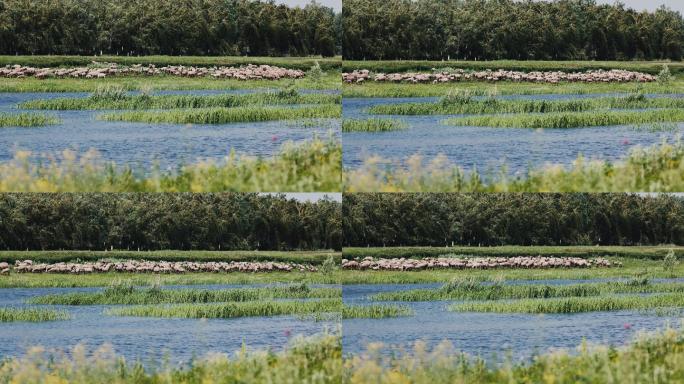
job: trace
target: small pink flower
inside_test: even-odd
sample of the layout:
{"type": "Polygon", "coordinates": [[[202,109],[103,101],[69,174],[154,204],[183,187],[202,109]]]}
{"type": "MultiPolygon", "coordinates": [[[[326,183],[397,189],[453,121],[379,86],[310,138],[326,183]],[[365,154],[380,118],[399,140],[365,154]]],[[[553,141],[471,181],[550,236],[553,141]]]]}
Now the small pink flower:
{"type": "Polygon", "coordinates": [[[632,325],[628,323],[625,323],[623,326],[623,328],[627,330],[632,328],[632,325]]]}
{"type": "Polygon", "coordinates": [[[288,339],[291,335],[291,331],[290,329],[286,329],[284,332],[284,334],[288,339]]]}
{"type": "Polygon", "coordinates": [[[625,145],[629,145],[630,143],[631,142],[627,139],[623,139],[622,144],[625,145]]]}
{"type": "Polygon", "coordinates": [[[272,135],[271,141],[274,142],[278,140],[278,138],[275,134],[273,137],[272,135]]]}

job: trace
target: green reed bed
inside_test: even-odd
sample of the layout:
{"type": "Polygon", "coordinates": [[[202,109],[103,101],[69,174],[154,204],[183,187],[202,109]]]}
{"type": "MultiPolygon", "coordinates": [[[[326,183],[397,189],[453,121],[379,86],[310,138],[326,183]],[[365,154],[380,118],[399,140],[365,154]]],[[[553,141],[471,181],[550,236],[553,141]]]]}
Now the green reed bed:
{"type": "Polygon", "coordinates": [[[447,97],[438,103],[404,103],[377,105],[369,108],[369,113],[384,115],[427,115],[450,114],[485,114],[508,113],[542,113],[565,112],[581,112],[606,109],[682,108],[684,107],[684,98],[647,98],[643,95],[631,95],[626,97],[617,97],[573,100],[505,100],[493,98],[487,98],[479,100],[471,97],[466,97],[456,101],[450,101],[447,97]]]}
{"type": "Polygon", "coordinates": [[[160,95],[156,96],[144,95],[129,95],[125,94],[114,97],[101,97],[94,95],[84,98],[63,98],[30,100],[19,104],[19,108],[30,109],[55,110],[89,110],[118,109],[122,110],[129,109],[161,109],[233,107],[241,107],[259,105],[299,104],[341,104],[341,96],[332,94],[308,94],[265,92],[267,93],[208,95],[160,95]]]}
{"type": "Polygon", "coordinates": [[[450,300],[488,300],[511,299],[553,298],[562,297],[589,297],[620,293],[684,293],[684,284],[674,283],[650,283],[646,280],[636,280],[625,282],[593,283],[562,285],[514,285],[494,284],[488,285],[482,284],[473,279],[470,280],[456,280],[436,289],[420,289],[378,293],[369,298],[376,301],[427,301],[450,300]]]}
{"type": "Polygon", "coordinates": [[[441,155],[428,162],[424,162],[421,156],[415,155],[403,162],[397,163],[376,157],[368,158],[360,168],[344,171],[344,187],[346,192],[534,192],[678,192],[684,189],[684,144],[680,141],[676,141],[672,144],[666,142],[645,148],[641,147],[633,147],[627,156],[615,162],[596,160],[589,161],[580,155],[571,166],[554,164],[532,169],[522,176],[510,177],[503,168],[499,173],[489,174],[481,174],[476,171],[466,172],[459,166],[450,162],[441,155]]]}
{"type": "Polygon", "coordinates": [[[0,113],[0,127],[35,127],[58,124],[61,121],[56,117],[43,114],[23,113],[0,113]]]}
{"type": "Polygon", "coordinates": [[[684,306],[684,296],[680,293],[670,293],[666,294],[613,296],[556,298],[544,299],[524,299],[509,301],[466,302],[452,305],[447,308],[451,311],[460,312],[484,312],[507,313],[574,313],[608,311],[629,310],[643,310],[650,309],[680,307],[684,306]]]}
{"type": "Polygon", "coordinates": [[[185,303],[238,302],[288,298],[296,299],[313,298],[342,298],[341,288],[311,288],[304,284],[300,285],[278,286],[259,288],[240,288],[220,290],[192,289],[164,290],[158,287],[153,287],[141,289],[128,284],[110,286],[100,292],[83,292],[47,295],[32,298],[27,302],[35,304],[70,305],[150,304],[185,303]]]}
{"type": "Polygon", "coordinates": [[[407,127],[406,123],[398,120],[388,119],[344,119],[342,123],[342,132],[384,132],[404,129],[407,127]]]}
{"type": "Polygon", "coordinates": [[[445,120],[444,123],[448,125],[465,126],[499,127],[534,128],[569,128],[624,125],[658,123],[679,122],[684,121],[684,109],[664,109],[662,110],[630,111],[600,111],[557,113],[521,115],[498,115],[454,118],[445,120]]]}
{"type": "Polygon", "coordinates": [[[377,319],[409,316],[413,315],[413,311],[409,306],[386,305],[344,305],[342,308],[342,319],[366,318],[377,319]]]}
{"type": "Polygon", "coordinates": [[[254,317],[285,315],[306,315],[320,313],[340,312],[342,305],[341,299],[325,299],[313,301],[264,301],[198,304],[156,305],[143,305],[108,309],[105,313],[109,315],[122,316],[180,318],[221,318],[254,317]]]}
{"type": "Polygon", "coordinates": [[[41,322],[50,321],[67,320],[71,317],[68,312],[62,310],[58,310],[38,308],[13,308],[9,307],[1,308],[0,306],[0,322],[41,322]]]}
{"type": "Polygon", "coordinates": [[[225,354],[212,354],[194,358],[186,365],[175,365],[163,360],[130,361],[115,353],[110,346],[102,346],[91,353],[81,344],[66,353],[49,352],[42,348],[29,348],[25,356],[0,359],[0,383],[85,383],[136,384],[221,383],[287,383],[340,384],[342,375],[342,347],[340,335],[324,332],[310,337],[293,337],[281,351],[247,348],[225,354]]]}
{"type": "Polygon", "coordinates": [[[180,109],[160,111],[137,111],[102,114],[97,119],[108,121],[120,121],[154,123],[197,124],[222,124],[240,122],[256,122],[280,120],[288,120],[312,118],[341,118],[341,105],[325,104],[317,106],[307,106],[294,108],[276,107],[252,106],[229,108],[210,108],[180,109]]]}

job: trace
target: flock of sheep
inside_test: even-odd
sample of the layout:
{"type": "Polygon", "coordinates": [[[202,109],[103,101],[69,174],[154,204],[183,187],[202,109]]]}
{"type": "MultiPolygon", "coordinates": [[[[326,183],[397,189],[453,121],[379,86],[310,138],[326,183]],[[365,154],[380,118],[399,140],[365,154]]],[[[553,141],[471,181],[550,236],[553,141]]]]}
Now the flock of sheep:
{"type": "Polygon", "coordinates": [[[411,72],[401,73],[383,73],[371,74],[369,70],[364,69],[342,74],[343,81],[347,83],[362,83],[369,80],[377,82],[440,83],[445,83],[463,81],[487,81],[491,82],[506,81],[546,83],[555,84],[563,81],[572,82],[596,83],[633,82],[652,82],[657,81],[657,76],[644,73],[615,69],[607,71],[602,70],[570,73],[558,71],[541,72],[537,71],[528,73],[515,71],[499,70],[494,71],[488,70],[471,72],[460,69],[449,71],[437,71],[433,73],[415,73],[411,72]]]}
{"type": "MultiPolygon", "coordinates": [[[[197,272],[270,272],[276,271],[285,272],[297,271],[306,272],[314,272],[318,269],[311,265],[294,263],[274,262],[201,262],[180,261],[178,262],[131,260],[113,262],[108,261],[86,262],[82,263],[62,262],[52,264],[42,263],[34,263],[31,259],[30,260],[16,261],[12,270],[16,273],[45,273],[68,274],[85,274],[115,272],[140,273],[174,273],[197,272]]],[[[10,274],[10,265],[3,261],[0,265],[0,274],[10,274]]]]}
{"type": "Polygon", "coordinates": [[[103,78],[120,75],[144,75],[148,76],[165,74],[166,75],[185,77],[200,77],[229,78],[241,80],[275,80],[287,78],[294,79],[302,78],[307,74],[303,71],[267,65],[255,65],[251,64],[239,67],[219,67],[169,66],[157,67],[153,64],[145,65],[120,66],[114,63],[97,64],[89,67],[55,68],[41,68],[17,65],[8,65],[0,68],[0,78],[26,78],[31,77],[39,79],[54,78],[103,78]]]}
{"type": "Polygon", "coordinates": [[[573,257],[471,257],[467,258],[443,257],[416,259],[399,258],[390,259],[366,257],[362,259],[352,260],[342,259],[342,269],[371,270],[395,270],[399,271],[410,270],[437,269],[484,269],[507,268],[574,268],[607,267],[619,266],[620,262],[612,262],[603,258],[588,259],[573,257]]]}

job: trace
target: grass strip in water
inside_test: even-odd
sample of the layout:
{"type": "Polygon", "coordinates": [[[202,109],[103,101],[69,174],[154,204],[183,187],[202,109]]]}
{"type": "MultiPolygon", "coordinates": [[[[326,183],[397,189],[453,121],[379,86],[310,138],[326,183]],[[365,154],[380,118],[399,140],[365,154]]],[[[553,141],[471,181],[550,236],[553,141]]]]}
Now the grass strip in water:
{"type": "Polygon", "coordinates": [[[598,111],[516,115],[500,115],[452,118],[444,121],[446,125],[489,127],[541,128],[569,128],[626,125],[639,125],[653,123],[684,122],[684,109],[664,109],[662,110],[630,111],[598,111]]]}
{"type": "Polygon", "coordinates": [[[179,318],[221,318],[254,317],[285,315],[305,315],[323,313],[340,312],[342,305],[341,299],[324,299],[312,301],[273,301],[267,300],[263,301],[199,304],[153,305],[146,305],[125,307],[109,309],[104,312],[109,315],[144,317],[179,318]]]}
{"type": "Polygon", "coordinates": [[[547,299],[524,299],[509,301],[503,300],[479,302],[468,302],[450,305],[448,310],[458,312],[483,312],[506,313],[575,313],[609,311],[630,310],[639,310],[680,307],[684,306],[684,296],[680,293],[669,293],[667,294],[657,294],[645,296],[640,295],[586,297],[553,298],[547,299]]]}
{"type": "Polygon", "coordinates": [[[156,109],[205,108],[220,107],[224,108],[263,105],[294,104],[341,104],[341,96],[332,94],[299,94],[267,92],[265,93],[208,95],[160,95],[156,96],[144,95],[118,95],[114,97],[101,97],[94,95],[84,98],[62,98],[29,100],[18,105],[21,109],[63,110],[142,109],[156,109]]]}
{"type": "Polygon", "coordinates": [[[511,299],[551,298],[564,297],[589,297],[620,293],[684,293],[684,284],[676,283],[651,283],[646,280],[636,280],[625,282],[590,283],[563,285],[548,285],[534,284],[526,285],[482,284],[473,279],[468,280],[456,280],[436,289],[405,290],[381,293],[370,296],[370,299],[377,301],[428,301],[451,300],[488,300],[511,299]]]}
{"type": "Polygon", "coordinates": [[[471,97],[465,97],[452,102],[447,95],[441,102],[433,103],[404,103],[377,105],[369,108],[369,113],[385,115],[426,115],[449,114],[485,114],[508,113],[542,113],[565,112],[580,112],[609,109],[684,108],[684,98],[647,98],[643,95],[631,95],[626,97],[592,98],[573,100],[505,100],[493,98],[486,98],[482,100],[478,100],[471,97]]]}
{"type": "Polygon", "coordinates": [[[120,121],[154,123],[199,124],[223,124],[239,122],[257,122],[281,120],[289,120],[313,118],[341,118],[341,105],[325,104],[323,105],[298,107],[294,108],[278,107],[253,106],[229,108],[210,108],[178,109],[159,111],[136,111],[102,114],[97,119],[108,121],[120,121]]]}
{"type": "Polygon", "coordinates": [[[385,305],[344,305],[342,309],[342,319],[366,318],[375,319],[411,316],[414,312],[409,306],[385,305]]]}
{"type": "Polygon", "coordinates": [[[10,308],[6,307],[4,308],[0,308],[0,322],[39,322],[63,320],[67,320],[71,317],[68,312],[61,310],[57,310],[38,308],[10,308]]]}
{"type": "Polygon", "coordinates": [[[231,153],[222,161],[203,161],[183,167],[175,172],[162,173],[157,170],[135,170],[125,167],[118,167],[112,163],[103,163],[95,153],[87,153],[80,158],[68,150],[63,161],[49,160],[43,163],[26,152],[18,152],[13,160],[0,164],[0,192],[215,192],[262,192],[269,191],[292,192],[328,192],[339,191],[341,187],[341,167],[342,149],[339,141],[331,137],[327,140],[314,139],[297,143],[288,142],[282,145],[279,153],[267,158],[231,153]]]}
{"type": "Polygon", "coordinates": [[[545,192],[676,192],[684,190],[684,145],[680,140],[672,144],[666,142],[646,148],[634,147],[625,158],[614,163],[601,160],[588,161],[580,155],[569,168],[562,165],[549,165],[528,171],[526,175],[510,178],[504,170],[491,176],[479,174],[477,171],[467,172],[440,155],[426,165],[421,157],[416,154],[404,162],[389,167],[390,161],[376,157],[368,158],[361,167],[344,173],[344,187],[346,192],[545,192]]]}
{"type": "Polygon", "coordinates": [[[43,114],[23,113],[0,113],[0,127],[35,127],[58,124],[61,121],[55,117],[43,114]]]}
{"type": "Polygon", "coordinates": [[[343,119],[342,124],[342,132],[384,132],[404,129],[408,126],[403,122],[398,120],[388,119],[343,119]]]}
{"type": "Polygon", "coordinates": [[[135,288],[129,284],[115,284],[99,292],[82,292],[37,296],[27,301],[34,304],[71,305],[154,304],[179,303],[241,302],[287,298],[297,299],[312,298],[342,298],[342,293],[340,288],[310,288],[306,284],[257,288],[241,288],[218,290],[194,289],[165,290],[158,287],[152,287],[144,289],[135,288]]]}
{"type": "Polygon", "coordinates": [[[0,382],[7,383],[93,383],[132,384],[150,383],[161,384],[184,383],[295,383],[341,384],[342,372],[342,348],[340,335],[325,332],[314,336],[293,338],[279,351],[245,348],[230,354],[208,354],[204,357],[193,358],[190,363],[179,366],[168,364],[163,361],[139,361],[133,362],[115,354],[111,347],[103,346],[89,354],[85,346],[79,345],[67,353],[46,352],[43,348],[28,348],[27,355],[16,358],[5,358],[0,361],[0,382]]]}

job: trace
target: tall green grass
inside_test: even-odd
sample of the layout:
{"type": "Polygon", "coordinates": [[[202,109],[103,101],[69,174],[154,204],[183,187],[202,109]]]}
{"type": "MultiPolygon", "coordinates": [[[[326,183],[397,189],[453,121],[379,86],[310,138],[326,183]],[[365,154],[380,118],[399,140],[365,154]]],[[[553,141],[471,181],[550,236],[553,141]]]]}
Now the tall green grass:
{"type": "Polygon", "coordinates": [[[473,279],[457,279],[437,289],[404,290],[391,292],[385,292],[373,295],[369,298],[378,301],[424,301],[447,300],[488,300],[511,299],[553,298],[562,297],[590,297],[621,293],[684,293],[684,284],[674,283],[652,283],[636,280],[625,282],[593,283],[562,285],[543,285],[539,284],[521,285],[511,285],[497,284],[485,285],[473,279]]]}
{"type": "Polygon", "coordinates": [[[45,263],[97,261],[107,259],[161,261],[227,262],[236,261],[248,261],[252,262],[265,261],[300,263],[319,265],[325,262],[327,258],[332,257],[339,264],[341,260],[341,253],[330,251],[269,251],[265,250],[251,251],[246,250],[240,251],[202,251],[198,250],[188,251],[169,250],[149,251],[115,250],[106,251],[84,251],[80,250],[58,251],[54,250],[42,251],[0,251],[0,262],[4,261],[12,264],[19,260],[31,260],[35,262],[45,263]]]}
{"type": "Polygon", "coordinates": [[[447,95],[455,90],[462,90],[478,96],[499,95],[526,95],[559,94],[575,95],[580,94],[610,94],[621,93],[626,95],[637,92],[649,94],[675,94],[684,92],[684,78],[680,75],[677,79],[668,84],[662,84],[655,82],[635,85],[634,83],[571,83],[549,84],[502,82],[491,84],[474,81],[438,84],[428,84],[369,82],[361,84],[344,84],[342,95],[345,98],[374,97],[437,97],[447,95]]]}
{"type": "Polygon", "coordinates": [[[342,298],[342,293],[340,288],[310,288],[306,284],[257,288],[240,288],[217,290],[195,289],[164,290],[159,287],[152,287],[144,289],[134,288],[133,284],[114,284],[100,292],[81,292],[38,296],[27,300],[33,304],[73,305],[150,304],[185,303],[238,302],[288,298],[342,298]]]}
{"type": "Polygon", "coordinates": [[[238,122],[257,122],[279,120],[289,120],[311,118],[341,118],[341,107],[337,105],[325,105],[292,108],[276,107],[253,106],[229,108],[209,108],[179,109],[160,111],[134,111],[102,114],[97,118],[106,121],[121,121],[155,123],[198,124],[222,124],[238,122]]]}
{"type": "MultiPolygon", "coordinates": [[[[62,67],[91,66],[93,62],[112,63],[128,66],[139,64],[144,65],[153,64],[157,67],[175,65],[208,67],[217,66],[238,66],[250,64],[259,65],[271,65],[295,69],[307,70],[317,63],[324,69],[329,70],[341,68],[342,61],[340,57],[325,58],[321,57],[275,57],[253,56],[173,56],[159,55],[137,56],[107,55],[92,56],[74,55],[0,55],[0,66],[17,64],[38,67],[62,67]]],[[[678,68],[674,64],[673,69],[678,68]]]]}
{"type": "Polygon", "coordinates": [[[41,348],[29,348],[27,355],[19,358],[5,358],[0,361],[0,383],[39,383],[54,384],[58,383],[123,384],[234,383],[290,383],[339,384],[342,376],[342,348],[340,335],[325,332],[314,336],[293,338],[281,351],[242,349],[229,354],[210,354],[204,357],[193,358],[187,365],[180,366],[161,361],[139,361],[131,362],[118,355],[107,346],[100,347],[91,354],[87,353],[85,346],[79,345],[67,353],[46,352],[41,348]]]}
{"type": "MultiPolygon", "coordinates": [[[[678,256],[684,258],[684,246],[678,246],[543,246],[527,246],[508,245],[504,246],[481,246],[419,247],[415,246],[403,247],[343,247],[343,257],[347,259],[360,258],[369,256],[375,258],[413,258],[436,257],[457,257],[470,256],[493,257],[538,256],[553,257],[580,257],[584,258],[599,257],[621,257],[633,259],[643,259],[662,260],[671,250],[678,256]]],[[[4,253],[0,251],[0,261],[4,253]]]]}
{"type": "Polygon", "coordinates": [[[684,375],[684,332],[668,328],[653,334],[639,334],[633,342],[624,347],[590,345],[583,343],[578,348],[538,354],[531,361],[517,362],[508,359],[502,364],[489,364],[481,358],[470,356],[456,350],[452,344],[445,342],[430,349],[425,342],[418,341],[413,351],[388,354],[382,353],[383,349],[375,345],[366,352],[346,359],[343,384],[380,383],[386,384],[395,383],[432,384],[438,383],[509,384],[513,383],[528,384],[546,383],[551,384],[568,384],[587,383],[598,384],[621,383],[660,384],[681,382],[684,375]]]}
{"type": "Polygon", "coordinates": [[[37,99],[24,102],[19,104],[20,108],[29,109],[62,110],[140,109],[158,109],[238,107],[261,105],[296,104],[341,104],[341,96],[332,94],[285,94],[272,92],[265,93],[206,95],[159,95],[155,96],[145,95],[126,95],[117,98],[92,96],[84,98],[67,98],[37,99]]]}
{"type": "MultiPolygon", "coordinates": [[[[671,144],[666,142],[646,148],[634,147],[625,158],[616,162],[609,162],[600,160],[588,161],[580,155],[569,168],[562,165],[549,165],[528,171],[524,176],[509,177],[504,168],[499,174],[483,175],[475,171],[467,173],[460,167],[449,162],[445,157],[440,156],[425,165],[421,156],[414,155],[403,163],[388,167],[388,161],[376,157],[368,158],[359,169],[345,171],[344,186],[346,192],[524,192],[676,192],[684,190],[684,144],[679,140],[671,144]]],[[[684,111],[676,113],[684,116],[684,111]]]]}
{"type": "Polygon", "coordinates": [[[376,105],[369,108],[369,113],[387,115],[420,115],[443,114],[484,114],[507,113],[541,113],[564,112],[581,112],[605,109],[679,108],[684,108],[684,98],[647,98],[642,94],[635,94],[625,97],[594,98],[588,99],[564,100],[506,100],[494,98],[486,98],[481,100],[470,98],[454,103],[443,100],[437,103],[403,103],[376,105]]]}
{"type": "Polygon", "coordinates": [[[38,163],[28,152],[18,152],[12,161],[0,163],[0,192],[223,192],[227,191],[242,192],[264,192],[269,191],[292,192],[332,192],[341,190],[341,167],[342,149],[339,141],[332,137],[327,140],[315,139],[296,143],[288,142],[282,145],[280,151],[271,157],[263,158],[237,154],[233,151],[222,161],[204,161],[181,167],[177,172],[161,172],[157,169],[147,170],[135,170],[100,161],[98,154],[90,152],[79,158],[74,152],[66,151],[63,161],[51,160],[38,163]]]}
{"type": "Polygon", "coordinates": [[[542,299],[524,299],[509,301],[503,300],[499,301],[469,302],[454,304],[448,307],[449,311],[462,312],[485,312],[508,313],[574,313],[608,311],[629,310],[644,310],[648,309],[680,307],[684,306],[684,296],[680,293],[670,293],[666,294],[657,294],[645,296],[638,295],[558,298],[542,299]]]}
{"type": "Polygon", "coordinates": [[[58,124],[61,121],[56,117],[43,114],[23,113],[0,113],[0,127],[34,127],[58,124]]]}
{"type": "Polygon", "coordinates": [[[585,72],[591,70],[608,70],[617,69],[657,74],[661,71],[664,65],[668,65],[673,72],[678,73],[684,72],[684,65],[680,62],[672,63],[668,61],[593,61],[571,60],[567,61],[541,60],[506,60],[474,61],[452,60],[445,61],[415,60],[385,60],[363,61],[345,60],[341,63],[343,71],[348,72],[358,69],[367,69],[374,72],[391,72],[432,71],[436,69],[447,68],[470,70],[476,71],[483,70],[504,70],[528,72],[539,71],[585,72]]]}
{"type": "Polygon", "coordinates": [[[600,111],[578,112],[565,112],[541,114],[513,115],[500,115],[452,118],[444,121],[444,124],[462,126],[503,127],[532,128],[569,128],[641,124],[657,123],[680,122],[684,121],[684,109],[665,109],[661,110],[631,111],[600,111]]]}
{"type": "Polygon", "coordinates": [[[342,132],[384,132],[404,129],[408,126],[403,122],[398,120],[388,119],[343,119],[342,124],[342,132]]]}
{"type": "Polygon", "coordinates": [[[413,314],[413,310],[409,306],[386,305],[344,305],[342,308],[342,319],[367,318],[375,319],[410,316],[413,314]]]}
{"type": "Polygon", "coordinates": [[[108,315],[146,317],[179,318],[220,318],[253,317],[285,315],[306,315],[318,313],[325,313],[340,312],[342,305],[341,297],[337,299],[327,299],[312,301],[273,301],[269,300],[259,301],[201,304],[152,305],[145,305],[115,308],[109,309],[104,312],[108,315]]]}
{"type": "Polygon", "coordinates": [[[38,308],[22,308],[0,307],[0,322],[39,322],[63,320],[67,320],[71,317],[68,312],[62,310],[58,310],[38,308]]]}

